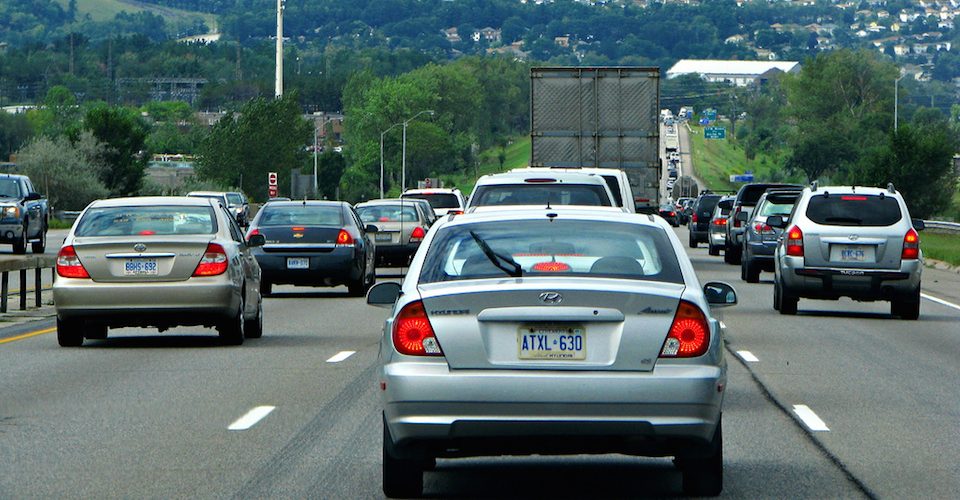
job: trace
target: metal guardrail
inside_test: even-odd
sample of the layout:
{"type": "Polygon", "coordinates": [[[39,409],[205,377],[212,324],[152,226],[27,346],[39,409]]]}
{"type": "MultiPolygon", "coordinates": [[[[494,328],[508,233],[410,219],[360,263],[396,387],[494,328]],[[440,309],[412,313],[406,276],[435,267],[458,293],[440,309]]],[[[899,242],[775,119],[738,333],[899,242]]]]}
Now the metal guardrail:
{"type": "Polygon", "coordinates": [[[937,221],[925,220],[924,223],[926,229],[933,229],[951,233],[960,233],[960,223],[956,223],[943,221],[937,221]]]}
{"type": "Polygon", "coordinates": [[[46,256],[32,256],[21,259],[0,261],[0,313],[7,313],[7,303],[9,292],[9,273],[15,271],[19,272],[21,290],[19,294],[19,310],[26,310],[28,292],[26,288],[28,270],[34,269],[34,285],[35,307],[42,307],[42,282],[41,277],[42,269],[48,268],[55,274],[56,257],[46,256]]]}

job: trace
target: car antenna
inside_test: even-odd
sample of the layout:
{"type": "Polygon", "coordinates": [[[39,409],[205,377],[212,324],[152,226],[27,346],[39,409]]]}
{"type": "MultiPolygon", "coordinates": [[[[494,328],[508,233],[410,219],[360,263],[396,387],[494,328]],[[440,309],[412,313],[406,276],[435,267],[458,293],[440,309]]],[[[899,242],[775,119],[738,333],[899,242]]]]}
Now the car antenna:
{"type": "Polygon", "coordinates": [[[551,194],[548,190],[547,193],[547,204],[546,209],[548,210],[552,209],[550,199],[550,194],[551,194]]]}

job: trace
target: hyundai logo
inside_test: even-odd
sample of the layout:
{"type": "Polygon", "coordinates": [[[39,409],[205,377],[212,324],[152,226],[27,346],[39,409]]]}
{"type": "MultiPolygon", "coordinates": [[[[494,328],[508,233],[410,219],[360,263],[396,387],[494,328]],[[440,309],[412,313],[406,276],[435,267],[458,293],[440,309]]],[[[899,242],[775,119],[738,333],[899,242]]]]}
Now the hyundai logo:
{"type": "Polygon", "coordinates": [[[848,236],[849,240],[854,241],[858,240],[859,236],[856,234],[852,234],[848,236]]]}
{"type": "Polygon", "coordinates": [[[539,295],[539,299],[542,303],[547,304],[559,304],[563,301],[563,296],[557,292],[544,292],[539,295]]]}
{"type": "Polygon", "coordinates": [[[133,249],[137,252],[144,252],[147,248],[145,244],[141,243],[138,243],[134,245],[133,249]]]}

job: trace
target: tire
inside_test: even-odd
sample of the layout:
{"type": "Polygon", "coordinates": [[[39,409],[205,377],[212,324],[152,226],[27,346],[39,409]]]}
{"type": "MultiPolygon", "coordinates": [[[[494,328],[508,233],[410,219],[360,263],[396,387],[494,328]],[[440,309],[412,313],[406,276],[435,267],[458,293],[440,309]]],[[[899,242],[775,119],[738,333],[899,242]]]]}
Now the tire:
{"type": "Polygon", "coordinates": [[[41,231],[39,240],[35,241],[31,243],[31,249],[33,254],[42,254],[45,252],[46,244],[46,238],[47,228],[45,224],[41,231]]]}
{"type": "Polygon", "coordinates": [[[691,230],[688,236],[688,246],[691,248],[696,248],[698,247],[698,243],[691,230]]]}
{"type": "Polygon", "coordinates": [[[362,276],[359,281],[353,281],[348,284],[348,295],[352,297],[361,297],[365,296],[367,287],[366,284],[366,277],[362,276]]]}
{"type": "Polygon", "coordinates": [[[262,297],[269,297],[272,293],[272,288],[273,284],[269,281],[261,279],[260,286],[260,292],[262,297]]]}
{"type": "Polygon", "coordinates": [[[781,303],[780,294],[780,288],[776,281],[776,276],[775,281],[773,297],[773,306],[774,310],[779,311],[781,303]]]}
{"type": "Polygon", "coordinates": [[[743,255],[741,267],[743,280],[749,283],[759,283],[760,269],[756,262],[749,258],[748,253],[743,255]]]}
{"type": "Polygon", "coordinates": [[[420,460],[396,457],[393,450],[393,441],[384,418],[383,429],[382,460],[382,491],[389,498],[403,498],[418,497],[423,494],[423,468],[420,460]]]}
{"type": "Polygon", "coordinates": [[[720,247],[708,244],[708,251],[709,255],[714,256],[718,256],[720,253],[720,247]]]}
{"type": "Polygon", "coordinates": [[[235,316],[223,322],[217,328],[222,345],[240,345],[244,342],[245,320],[243,312],[244,308],[242,299],[240,306],[235,316]]]}
{"type": "Polygon", "coordinates": [[[891,314],[905,320],[918,320],[920,311],[920,288],[918,287],[916,291],[908,294],[893,298],[891,301],[891,314]]]}
{"type": "Polygon", "coordinates": [[[13,253],[16,254],[21,255],[26,253],[27,241],[26,232],[26,228],[24,228],[21,235],[20,240],[13,242],[13,253]]]}
{"type": "Polygon", "coordinates": [[[262,299],[258,301],[256,316],[250,321],[245,323],[245,327],[244,336],[247,338],[261,338],[263,333],[263,314],[262,299]]]}
{"type": "Polygon", "coordinates": [[[799,301],[799,297],[791,294],[785,289],[780,281],[777,281],[776,285],[777,289],[775,292],[779,300],[780,307],[778,309],[781,315],[796,315],[799,301]]]}
{"type": "Polygon", "coordinates": [[[68,320],[57,318],[57,336],[58,344],[62,347],[78,347],[82,345],[83,341],[83,323],[79,320],[68,320]]]}
{"type": "Polygon", "coordinates": [[[718,424],[711,444],[712,448],[708,456],[701,458],[684,458],[681,463],[683,493],[688,496],[702,497],[709,496],[718,496],[722,492],[723,482],[722,420],[718,424]]]}

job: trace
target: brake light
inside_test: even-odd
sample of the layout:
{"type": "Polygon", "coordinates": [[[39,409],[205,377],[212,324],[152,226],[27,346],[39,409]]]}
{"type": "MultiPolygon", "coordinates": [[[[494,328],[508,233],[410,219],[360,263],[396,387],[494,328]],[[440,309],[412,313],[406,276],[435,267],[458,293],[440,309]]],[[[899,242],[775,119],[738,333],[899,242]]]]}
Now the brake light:
{"type": "Polygon", "coordinates": [[[418,241],[422,240],[425,236],[425,232],[423,228],[417,225],[412,232],[410,238],[411,242],[418,241]]]}
{"type": "Polygon", "coordinates": [[[733,225],[733,227],[741,227],[741,221],[737,220],[737,216],[741,211],[740,207],[737,207],[732,215],[732,219],[734,220],[733,225]]]}
{"type": "Polygon", "coordinates": [[[758,234],[773,234],[774,232],[772,227],[764,223],[757,223],[753,226],[753,230],[758,234]]]}
{"type": "Polygon", "coordinates": [[[545,272],[567,272],[571,270],[571,268],[567,263],[552,261],[547,262],[540,262],[532,266],[532,271],[545,272]]]}
{"type": "Polygon", "coordinates": [[[692,213],[691,220],[692,222],[697,223],[698,221],[698,217],[695,212],[693,215],[692,213]]]}
{"type": "Polygon", "coordinates": [[[846,195],[845,196],[841,196],[841,200],[846,201],[866,201],[868,197],[864,196],[860,196],[846,195]]]}
{"type": "Polygon", "coordinates": [[[301,227],[297,226],[298,227],[292,227],[291,230],[295,232],[301,232],[305,230],[305,227],[301,227]]]}
{"type": "Polygon", "coordinates": [[[355,242],[352,236],[345,229],[341,229],[338,234],[336,241],[336,246],[354,246],[355,242]]]}
{"type": "Polygon", "coordinates": [[[203,256],[197,266],[193,274],[194,277],[213,276],[223,274],[227,269],[228,265],[228,261],[226,253],[224,249],[221,245],[214,243],[209,243],[207,248],[203,256]]]}
{"type": "Polygon", "coordinates": [[[681,300],[668,334],[660,353],[660,357],[670,357],[681,358],[701,356],[707,351],[710,341],[709,325],[703,312],[693,303],[681,300]]]}
{"type": "Polygon", "coordinates": [[[726,226],[727,222],[727,218],[718,218],[713,221],[713,225],[720,226],[726,226]]]}
{"type": "Polygon", "coordinates": [[[919,248],[920,242],[918,234],[915,230],[916,229],[910,228],[904,237],[901,259],[906,260],[916,260],[919,256],[919,248]]]}
{"type": "Polygon", "coordinates": [[[402,308],[394,321],[392,329],[392,338],[395,349],[402,354],[416,356],[442,356],[443,352],[436,338],[422,302],[416,301],[408,304],[402,308]]]}
{"type": "Polygon", "coordinates": [[[788,256],[804,257],[803,236],[803,231],[797,226],[788,229],[786,243],[786,251],[788,256]]]}
{"type": "Polygon", "coordinates": [[[457,210],[450,210],[448,211],[448,215],[460,215],[464,213],[464,211],[459,209],[455,209],[457,210]]]}
{"type": "Polygon", "coordinates": [[[57,274],[62,277],[69,278],[89,278],[90,276],[80,261],[73,246],[65,246],[59,252],[57,258],[57,274]]]}
{"type": "Polygon", "coordinates": [[[531,183],[553,183],[558,181],[556,179],[548,178],[527,178],[524,182],[531,183]]]}
{"type": "Polygon", "coordinates": [[[143,230],[138,233],[140,235],[155,235],[156,233],[155,231],[151,230],[143,230]]]}
{"type": "Polygon", "coordinates": [[[671,212],[668,212],[668,215],[671,217],[673,217],[677,214],[673,211],[669,211],[671,212]]]}

